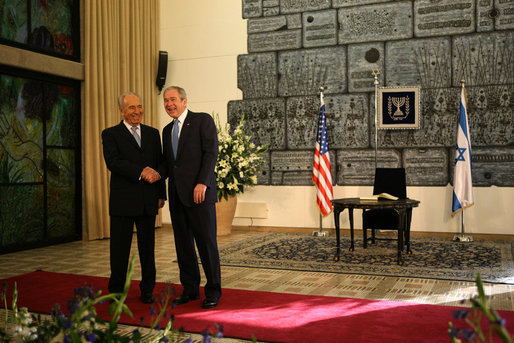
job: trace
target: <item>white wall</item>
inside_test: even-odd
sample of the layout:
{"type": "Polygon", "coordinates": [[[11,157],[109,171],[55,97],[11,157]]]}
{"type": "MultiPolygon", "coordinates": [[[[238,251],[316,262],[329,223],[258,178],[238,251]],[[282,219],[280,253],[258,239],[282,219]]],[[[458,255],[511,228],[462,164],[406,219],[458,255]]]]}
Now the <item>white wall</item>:
{"type": "MultiPolygon", "coordinates": [[[[214,112],[219,113],[222,122],[226,121],[228,101],[242,99],[242,93],[237,87],[237,55],[247,54],[247,33],[246,20],[242,19],[242,0],[197,0],[191,1],[161,0],[161,43],[160,50],[168,51],[169,58],[166,85],[177,85],[185,88],[188,94],[188,107],[195,111],[214,112]]],[[[267,219],[236,218],[233,225],[275,226],[280,227],[319,227],[319,213],[315,200],[315,187],[257,186],[238,196],[238,202],[267,202],[269,211],[267,219]]],[[[474,188],[475,205],[465,211],[465,233],[514,234],[514,188],[474,188]]],[[[460,215],[454,217],[450,216],[452,187],[408,187],[408,197],[422,201],[420,207],[413,210],[412,231],[447,232],[461,232],[460,215]]],[[[334,192],[334,197],[339,198],[372,194],[372,187],[336,186],[334,192]]],[[[161,130],[170,120],[161,105],[160,116],[161,130]]],[[[334,228],[333,216],[324,217],[323,228],[334,228]]],[[[350,227],[346,210],[341,216],[341,227],[346,228],[350,227]]],[[[168,211],[163,211],[163,223],[171,223],[168,211]]],[[[361,223],[358,211],[355,212],[355,226],[360,227],[361,223]]]]}
{"type": "MultiPolygon", "coordinates": [[[[166,86],[175,85],[183,87],[188,95],[188,107],[193,111],[214,112],[219,113],[222,120],[226,122],[227,103],[230,99],[242,99],[242,93],[237,87],[237,56],[246,52],[246,20],[242,19],[241,1],[227,0],[199,0],[189,1],[161,0],[161,40],[160,50],[168,51],[168,71],[166,81],[166,86]]],[[[162,127],[170,121],[168,116],[162,107],[160,115],[162,127]]]]}

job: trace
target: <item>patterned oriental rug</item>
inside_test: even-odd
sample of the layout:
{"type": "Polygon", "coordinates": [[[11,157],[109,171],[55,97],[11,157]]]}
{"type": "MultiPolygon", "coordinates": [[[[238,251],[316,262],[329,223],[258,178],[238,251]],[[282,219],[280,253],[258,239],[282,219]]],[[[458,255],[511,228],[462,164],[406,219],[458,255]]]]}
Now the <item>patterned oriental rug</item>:
{"type": "Polygon", "coordinates": [[[397,257],[397,241],[376,241],[375,245],[369,244],[367,249],[362,249],[362,236],[356,236],[354,252],[349,251],[350,239],[342,234],[340,262],[332,261],[336,251],[336,239],[334,234],[329,237],[316,237],[303,234],[270,232],[241,241],[220,248],[221,264],[225,266],[250,267],[291,270],[336,273],[403,277],[426,278],[465,281],[474,281],[476,273],[480,273],[484,282],[514,284],[514,242],[502,241],[479,240],[472,242],[455,242],[449,239],[418,237],[411,238],[412,255],[404,254],[404,266],[399,266],[396,261],[397,257]]]}

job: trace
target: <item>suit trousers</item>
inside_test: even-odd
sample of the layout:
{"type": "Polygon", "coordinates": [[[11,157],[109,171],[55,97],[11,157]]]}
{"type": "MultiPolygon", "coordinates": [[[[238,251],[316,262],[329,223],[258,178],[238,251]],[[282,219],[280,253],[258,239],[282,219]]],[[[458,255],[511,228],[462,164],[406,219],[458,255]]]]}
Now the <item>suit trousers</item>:
{"type": "Polygon", "coordinates": [[[195,249],[195,241],[207,281],[204,288],[206,296],[218,298],[221,296],[221,276],[219,256],[216,233],[216,218],[215,203],[204,203],[190,207],[184,206],[180,201],[175,193],[175,199],[171,211],[171,216],[178,262],[180,271],[180,281],[184,288],[184,294],[195,297],[200,295],[199,290],[201,280],[198,261],[195,249]]]}
{"type": "Polygon", "coordinates": [[[142,294],[147,294],[152,293],[155,286],[156,275],[154,247],[155,249],[155,215],[150,216],[138,216],[134,217],[120,216],[111,216],[110,258],[111,274],[108,288],[111,293],[123,291],[126,278],[133,235],[133,230],[134,224],[136,225],[138,250],[142,273],[142,279],[139,285],[142,294]]]}

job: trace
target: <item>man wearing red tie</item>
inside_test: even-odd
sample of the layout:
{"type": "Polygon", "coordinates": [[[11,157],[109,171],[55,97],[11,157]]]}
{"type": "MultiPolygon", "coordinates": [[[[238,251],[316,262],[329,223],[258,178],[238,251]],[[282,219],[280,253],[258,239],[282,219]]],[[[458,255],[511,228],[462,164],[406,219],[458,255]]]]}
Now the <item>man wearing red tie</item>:
{"type": "Polygon", "coordinates": [[[217,161],[218,149],[217,130],[213,119],[209,114],[188,111],[186,91],[179,87],[173,86],[165,89],[163,95],[165,110],[173,121],[163,129],[163,156],[165,161],[163,173],[168,177],[168,196],[181,282],[184,288],[183,293],[173,301],[177,305],[200,299],[200,275],[198,262],[195,250],[195,242],[207,281],[205,285],[205,298],[202,304],[203,309],[217,307],[221,293],[221,275],[216,233],[216,180],[214,170],[217,161]]]}

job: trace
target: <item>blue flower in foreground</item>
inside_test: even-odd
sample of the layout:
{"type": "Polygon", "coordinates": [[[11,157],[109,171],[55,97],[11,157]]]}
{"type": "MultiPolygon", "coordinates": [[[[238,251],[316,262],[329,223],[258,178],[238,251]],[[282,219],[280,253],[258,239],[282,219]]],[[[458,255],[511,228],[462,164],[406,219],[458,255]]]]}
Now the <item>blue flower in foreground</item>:
{"type": "Polygon", "coordinates": [[[70,300],[67,300],[67,307],[69,312],[73,314],[77,310],[79,306],[79,302],[74,299],[70,300]]]}
{"type": "Polygon", "coordinates": [[[455,338],[458,337],[459,333],[462,330],[459,328],[452,327],[450,330],[449,334],[450,336],[455,338]]]}
{"type": "Polygon", "coordinates": [[[57,318],[61,317],[62,318],[63,316],[59,302],[58,304],[57,302],[51,310],[51,313],[52,317],[57,319],[57,318]]]}
{"type": "Polygon", "coordinates": [[[70,319],[72,318],[65,318],[65,321],[64,319],[62,325],[64,329],[71,329],[73,324],[72,320],[70,319]]]}
{"type": "Polygon", "coordinates": [[[462,330],[462,337],[471,342],[475,335],[475,333],[472,329],[468,328],[466,328],[462,330]]]}
{"type": "Polygon", "coordinates": [[[216,336],[216,338],[221,338],[223,337],[224,327],[223,325],[215,323],[215,327],[217,331],[216,336]]]}
{"type": "Polygon", "coordinates": [[[95,342],[96,340],[96,334],[92,333],[88,334],[86,334],[85,337],[86,341],[91,342],[95,342]]]}
{"type": "Polygon", "coordinates": [[[87,285],[85,283],[83,286],[75,288],[74,291],[75,296],[80,299],[84,298],[88,298],[93,300],[95,299],[95,295],[97,291],[93,286],[92,284],[87,285]]]}
{"type": "MultiPolygon", "coordinates": [[[[96,326],[97,318],[95,308],[101,291],[96,291],[91,284],[75,288],[73,298],[67,301],[65,313],[59,304],[55,304],[51,310],[51,320],[46,320],[41,324],[41,328],[29,323],[27,327],[34,335],[30,337],[31,341],[51,342],[53,335],[57,333],[62,337],[60,341],[65,343],[86,342],[128,342],[128,338],[135,342],[140,342],[143,338],[139,328],[134,328],[131,338],[117,332],[118,315],[124,310],[117,307],[116,317],[110,322],[98,321],[106,326],[101,328],[96,326]]],[[[169,292],[163,293],[166,297],[165,301],[157,302],[150,308],[154,315],[161,315],[168,320],[171,330],[164,332],[162,327],[156,323],[157,327],[152,330],[161,331],[152,333],[158,341],[168,343],[174,340],[176,334],[185,335],[184,328],[176,329],[171,323],[176,316],[169,310],[171,306],[169,292]],[[164,302],[167,308],[163,307],[164,302]]],[[[203,333],[203,342],[209,343],[213,341],[212,337],[222,338],[223,326],[215,324],[217,334],[209,334],[210,330],[208,326],[203,333]]],[[[8,340],[4,340],[5,334],[0,326],[0,341],[4,342],[10,341],[7,335],[8,340]]],[[[196,342],[190,337],[182,342],[189,343],[196,342]]],[[[0,287],[0,299],[5,299],[6,295],[2,293],[2,289],[0,287]]],[[[142,326],[145,320],[143,316],[140,316],[142,326]]],[[[132,271],[133,258],[129,269],[132,271]]],[[[118,302],[122,304],[121,298],[117,298],[118,302]]],[[[172,293],[176,293],[175,289],[170,289],[172,293]]],[[[115,297],[105,297],[110,300],[115,297]]],[[[114,307],[111,303],[110,310],[114,307]]],[[[4,283],[4,289],[8,285],[4,283]]]]}
{"type": "Polygon", "coordinates": [[[202,342],[207,343],[211,343],[212,338],[211,337],[208,332],[208,329],[206,329],[202,331],[201,334],[203,338],[202,342]]]}
{"type": "Polygon", "coordinates": [[[493,321],[491,321],[492,324],[496,324],[500,326],[504,327],[506,323],[506,319],[505,318],[501,318],[498,314],[497,317],[497,319],[493,321]]]}
{"type": "Polygon", "coordinates": [[[223,332],[224,332],[224,326],[221,324],[219,324],[215,323],[215,327],[218,331],[223,332]]]}
{"type": "Polygon", "coordinates": [[[511,336],[505,326],[505,322],[491,306],[489,302],[490,296],[486,294],[479,272],[474,276],[478,294],[470,298],[471,309],[452,311],[452,316],[458,319],[462,319],[471,327],[459,329],[453,329],[453,324],[449,322],[449,334],[453,342],[460,342],[459,337],[464,341],[470,342],[477,340],[481,342],[492,341],[493,335],[497,335],[504,342],[511,342],[511,336]],[[482,328],[483,319],[488,320],[489,324],[487,328],[482,328]],[[485,338],[489,335],[489,339],[485,338]]]}
{"type": "Polygon", "coordinates": [[[452,312],[452,316],[457,319],[464,319],[469,315],[470,311],[467,309],[459,309],[461,310],[456,310],[452,312]]]}

